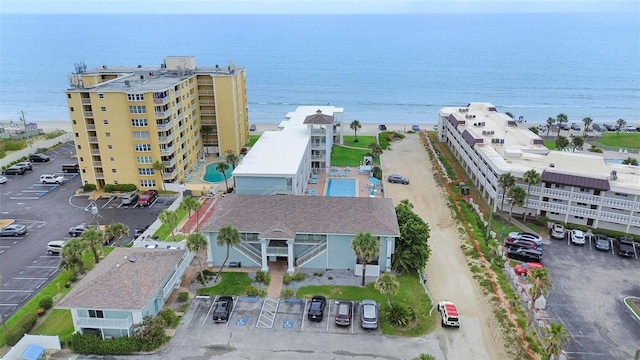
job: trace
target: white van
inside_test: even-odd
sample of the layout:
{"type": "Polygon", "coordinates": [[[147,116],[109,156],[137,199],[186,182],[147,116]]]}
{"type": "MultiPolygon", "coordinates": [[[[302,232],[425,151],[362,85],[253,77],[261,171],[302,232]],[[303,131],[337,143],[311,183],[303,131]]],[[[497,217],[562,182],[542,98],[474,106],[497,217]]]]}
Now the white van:
{"type": "Polygon", "coordinates": [[[65,245],[66,241],[61,240],[57,240],[55,241],[50,241],[47,245],[47,252],[49,255],[58,254],[60,253],[63,246],[65,245]]]}

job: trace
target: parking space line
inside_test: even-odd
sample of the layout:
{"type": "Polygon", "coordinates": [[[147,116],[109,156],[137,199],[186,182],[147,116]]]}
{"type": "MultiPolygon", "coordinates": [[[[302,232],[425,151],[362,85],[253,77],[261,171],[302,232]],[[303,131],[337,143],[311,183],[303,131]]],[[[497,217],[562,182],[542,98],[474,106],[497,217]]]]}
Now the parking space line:
{"type": "Polygon", "coordinates": [[[352,302],[351,320],[351,333],[354,334],[355,311],[356,301],[354,301],[352,302]]]}
{"type": "Polygon", "coordinates": [[[236,306],[239,300],[239,297],[236,297],[231,311],[228,317],[228,319],[225,326],[228,327],[231,320],[234,312],[236,308],[236,306]]]}
{"type": "Polygon", "coordinates": [[[301,329],[302,331],[304,327],[304,323],[306,311],[307,300],[306,298],[304,302],[303,309],[301,319],[301,329]]]}
{"type": "Polygon", "coordinates": [[[36,268],[53,269],[58,269],[58,267],[56,266],[27,266],[27,268],[36,268]]]}
{"type": "Polygon", "coordinates": [[[0,292],[11,292],[28,293],[32,293],[35,291],[33,290],[0,290],[0,292]]]}
{"type": "Polygon", "coordinates": [[[18,306],[19,304],[2,303],[1,303],[0,302],[0,306],[18,306]]]}
{"type": "Polygon", "coordinates": [[[13,280],[48,280],[48,278],[37,278],[21,277],[14,277],[13,280]]]}
{"type": "Polygon", "coordinates": [[[219,296],[215,296],[214,300],[211,305],[203,321],[202,325],[205,325],[207,319],[213,308],[218,297],[219,296]]]}
{"type": "Polygon", "coordinates": [[[326,316],[327,322],[326,330],[328,333],[329,329],[329,325],[330,321],[329,322],[329,317],[331,313],[331,303],[333,302],[327,302],[329,303],[328,305],[327,318],[326,316]]]}

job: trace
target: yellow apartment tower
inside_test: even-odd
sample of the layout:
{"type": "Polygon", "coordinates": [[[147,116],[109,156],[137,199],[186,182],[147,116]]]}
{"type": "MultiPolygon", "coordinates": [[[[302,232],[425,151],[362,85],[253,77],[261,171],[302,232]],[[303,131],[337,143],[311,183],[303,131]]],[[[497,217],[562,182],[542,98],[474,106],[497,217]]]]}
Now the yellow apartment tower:
{"type": "Polygon", "coordinates": [[[249,140],[245,70],[232,63],[228,66],[196,67],[195,56],[168,56],[160,66],[104,66],[88,71],[83,63],[76,64],[74,73],[69,75],[69,87],[66,91],[69,112],[81,175],[84,184],[95,184],[99,189],[108,184],[135,184],[140,189],[162,189],[162,183],[182,182],[199,160],[209,154],[216,156],[232,153],[239,154],[241,149],[249,140]]]}

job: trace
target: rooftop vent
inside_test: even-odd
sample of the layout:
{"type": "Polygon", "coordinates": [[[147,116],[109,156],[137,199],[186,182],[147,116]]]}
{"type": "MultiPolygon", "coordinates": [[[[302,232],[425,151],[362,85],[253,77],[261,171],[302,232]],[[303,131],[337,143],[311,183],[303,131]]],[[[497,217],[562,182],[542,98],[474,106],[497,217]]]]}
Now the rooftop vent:
{"type": "Polygon", "coordinates": [[[130,85],[130,81],[129,80],[125,80],[124,82],[125,86],[129,87],[130,85]]]}
{"type": "Polygon", "coordinates": [[[612,170],[611,173],[611,179],[613,180],[617,180],[617,170],[612,170]]]}
{"type": "Polygon", "coordinates": [[[134,257],[130,257],[129,260],[132,264],[133,263],[136,261],[136,258],[134,257]]]}
{"type": "Polygon", "coordinates": [[[555,166],[555,164],[554,163],[550,163],[549,167],[554,168],[555,166]]]}

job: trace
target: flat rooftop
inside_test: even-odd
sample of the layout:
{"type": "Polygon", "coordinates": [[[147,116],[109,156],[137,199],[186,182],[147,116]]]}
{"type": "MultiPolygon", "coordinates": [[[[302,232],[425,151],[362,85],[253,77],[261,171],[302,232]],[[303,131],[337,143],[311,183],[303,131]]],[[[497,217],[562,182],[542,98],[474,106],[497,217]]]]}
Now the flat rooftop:
{"type": "MultiPolygon", "coordinates": [[[[236,168],[233,172],[233,176],[252,176],[256,175],[271,176],[295,176],[309,143],[310,135],[310,125],[302,124],[307,116],[316,114],[317,110],[321,110],[323,114],[332,116],[336,113],[342,113],[345,109],[332,106],[300,106],[293,112],[289,112],[279,126],[279,130],[265,131],[236,168]]],[[[313,127],[320,127],[320,125],[313,125],[313,127]]]]}
{"type": "Polygon", "coordinates": [[[516,176],[521,177],[528,169],[534,169],[540,173],[545,171],[598,179],[611,179],[611,174],[614,169],[617,173],[617,179],[609,181],[611,188],[640,194],[640,167],[620,164],[609,164],[605,162],[606,154],[594,153],[584,150],[571,151],[572,147],[566,151],[549,150],[544,145],[541,137],[527,129],[533,124],[519,124],[504,113],[499,113],[493,105],[485,103],[472,103],[465,107],[445,107],[440,110],[440,116],[447,116],[449,122],[456,122],[458,130],[467,143],[473,144],[479,153],[492,162],[494,168],[502,172],[509,172],[516,176]]]}

